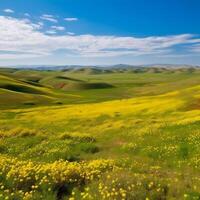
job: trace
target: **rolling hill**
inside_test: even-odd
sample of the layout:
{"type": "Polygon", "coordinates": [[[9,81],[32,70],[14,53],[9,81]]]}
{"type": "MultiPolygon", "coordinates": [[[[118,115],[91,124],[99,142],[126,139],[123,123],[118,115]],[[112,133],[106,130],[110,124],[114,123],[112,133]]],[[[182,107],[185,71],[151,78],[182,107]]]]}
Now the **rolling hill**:
{"type": "Polygon", "coordinates": [[[136,73],[129,71],[95,74],[74,73],[63,71],[25,71],[9,72],[0,76],[0,102],[4,104],[0,116],[0,170],[2,179],[0,180],[2,197],[21,199],[27,195],[31,199],[98,199],[125,199],[129,200],[164,199],[199,199],[200,195],[199,173],[200,161],[199,141],[200,137],[199,131],[200,119],[200,80],[199,71],[175,70],[171,73],[162,70],[158,72],[153,69],[136,73]],[[76,84],[107,83],[115,87],[101,88],[55,88],[56,83],[76,84]],[[41,77],[39,81],[26,80],[33,74],[41,77]],[[30,102],[29,97],[33,101],[39,101],[34,106],[30,103],[22,105],[22,102],[30,102]],[[13,94],[12,98],[8,99],[11,92],[13,94]],[[8,105],[14,103],[15,107],[8,105]]]}

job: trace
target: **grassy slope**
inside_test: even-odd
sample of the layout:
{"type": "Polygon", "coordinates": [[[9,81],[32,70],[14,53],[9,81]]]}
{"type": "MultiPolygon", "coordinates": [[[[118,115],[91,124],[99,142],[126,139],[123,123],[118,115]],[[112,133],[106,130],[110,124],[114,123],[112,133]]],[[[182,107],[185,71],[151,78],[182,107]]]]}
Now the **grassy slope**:
{"type": "MultiPolygon", "coordinates": [[[[106,101],[110,100],[119,99],[129,98],[137,96],[142,96],[160,94],[178,89],[184,88],[184,85],[191,86],[199,83],[199,71],[192,73],[188,71],[179,72],[179,70],[172,72],[165,71],[162,73],[153,73],[149,72],[143,73],[134,73],[129,71],[122,73],[117,72],[113,73],[104,73],[90,74],[77,71],[69,71],[65,72],[59,71],[41,71],[19,70],[13,72],[9,70],[6,74],[6,76],[11,77],[16,80],[25,81],[31,87],[34,83],[34,86],[39,86],[38,90],[44,88],[45,90],[49,89],[55,93],[57,98],[51,101],[45,101],[50,105],[54,105],[58,103],[69,104],[96,102],[106,101]]],[[[44,105],[44,101],[40,103],[40,100],[34,98],[33,103],[37,105],[44,105]]],[[[0,100],[1,106],[5,103],[0,100]]],[[[12,104],[6,104],[5,108],[12,104]]],[[[14,106],[18,107],[19,102],[14,106]]],[[[5,73],[0,70],[0,74],[5,73]]]]}
{"type": "MultiPolygon", "coordinates": [[[[200,107],[200,78],[198,73],[147,73],[137,74],[129,73],[99,74],[93,75],[61,72],[64,75],[90,82],[105,82],[114,85],[115,88],[87,90],[71,90],[66,92],[67,94],[80,95],[83,99],[81,103],[76,99],[76,105],[69,104],[65,105],[40,107],[35,108],[7,109],[0,113],[0,121],[1,131],[0,148],[1,154],[24,160],[30,159],[34,162],[42,162],[47,163],[61,159],[73,161],[87,160],[89,161],[101,158],[108,159],[114,159],[122,168],[120,172],[113,171],[109,173],[109,179],[103,176],[89,183],[85,187],[90,189],[83,192],[95,199],[103,199],[106,192],[106,199],[173,199],[200,199],[199,169],[200,165],[199,135],[200,107]],[[121,186],[126,192],[125,198],[122,193],[110,197],[112,189],[119,191],[121,186]],[[99,184],[103,185],[104,191],[102,195],[99,184]],[[113,185],[112,181],[118,182],[122,185],[113,185]],[[131,187],[130,192],[127,187],[131,187]]],[[[75,196],[79,199],[83,199],[79,190],[75,189],[75,196]]],[[[59,91],[60,96],[64,103],[63,91],[59,91]]]]}
{"type": "Polygon", "coordinates": [[[18,80],[7,75],[0,75],[0,92],[1,96],[0,103],[1,107],[11,106],[17,106],[25,104],[34,104],[38,102],[43,103],[52,101],[53,97],[53,92],[48,89],[37,85],[22,81],[18,80]]]}

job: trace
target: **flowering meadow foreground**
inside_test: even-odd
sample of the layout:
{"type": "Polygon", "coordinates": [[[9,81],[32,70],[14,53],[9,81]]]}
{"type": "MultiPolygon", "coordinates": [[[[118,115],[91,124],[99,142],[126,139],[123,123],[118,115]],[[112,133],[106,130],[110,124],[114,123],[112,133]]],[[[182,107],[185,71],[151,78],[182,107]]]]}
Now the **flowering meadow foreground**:
{"type": "Polygon", "coordinates": [[[159,72],[151,69],[151,71],[118,71],[93,73],[86,71],[76,72],[50,71],[32,71],[26,70],[8,71],[2,70],[0,78],[0,199],[15,200],[61,200],[77,200],[81,199],[92,200],[153,200],[200,199],[200,73],[199,69],[191,70],[164,70],[159,72]],[[34,81],[37,77],[41,77],[38,81],[34,81]]]}

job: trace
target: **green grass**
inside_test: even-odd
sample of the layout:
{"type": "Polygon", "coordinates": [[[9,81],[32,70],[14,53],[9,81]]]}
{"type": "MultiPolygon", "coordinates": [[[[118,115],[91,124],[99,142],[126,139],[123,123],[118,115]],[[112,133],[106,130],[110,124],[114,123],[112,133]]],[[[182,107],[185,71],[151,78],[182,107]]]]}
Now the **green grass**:
{"type": "Polygon", "coordinates": [[[40,71],[26,70],[2,69],[0,72],[0,93],[2,97],[0,100],[0,108],[17,107],[15,108],[22,107],[48,105],[72,104],[98,102],[142,96],[161,94],[179,89],[183,89],[185,84],[189,87],[198,84],[200,79],[199,76],[199,71],[192,72],[189,70],[172,70],[168,71],[163,69],[159,74],[150,69],[146,72],[138,72],[129,70],[120,72],[120,70],[111,70],[108,72],[105,70],[96,70],[88,69],[84,70],[54,71],[40,71]],[[98,71],[98,73],[86,73],[89,71],[98,71]]]}
{"type": "MultiPolygon", "coordinates": [[[[2,184],[10,193],[14,192],[14,196],[9,196],[10,199],[22,199],[18,193],[19,189],[31,195],[30,199],[74,199],[126,199],[130,200],[163,199],[200,199],[200,170],[200,132],[199,128],[200,122],[200,78],[198,69],[165,69],[145,68],[141,70],[125,69],[118,70],[114,69],[110,70],[89,69],[61,71],[41,71],[0,69],[0,154],[1,158],[0,167],[2,174],[0,178],[0,199],[4,199],[7,194],[5,190],[1,188],[2,184]],[[81,165],[84,160],[89,167],[92,161],[101,159],[111,160],[115,163],[111,168],[106,165],[105,169],[99,164],[94,165],[96,175],[89,179],[74,178],[74,175],[68,179],[67,172],[59,165],[58,161],[65,165],[68,161],[74,165],[81,165]],[[49,175],[51,166],[56,169],[52,176],[58,177],[62,174],[64,178],[54,179],[49,175]],[[24,182],[20,183],[20,178],[24,178],[24,182]],[[29,161],[30,168],[25,167],[29,161]],[[44,181],[42,177],[47,177],[48,180],[44,181]],[[30,189],[36,185],[38,189],[30,189]],[[12,162],[8,159],[17,159],[12,162]],[[59,84],[66,87],[58,87],[59,84]],[[43,168],[39,170],[41,164],[43,168]],[[76,181],[71,183],[71,179],[76,181]]],[[[81,167],[83,174],[85,169],[81,167]]]]}

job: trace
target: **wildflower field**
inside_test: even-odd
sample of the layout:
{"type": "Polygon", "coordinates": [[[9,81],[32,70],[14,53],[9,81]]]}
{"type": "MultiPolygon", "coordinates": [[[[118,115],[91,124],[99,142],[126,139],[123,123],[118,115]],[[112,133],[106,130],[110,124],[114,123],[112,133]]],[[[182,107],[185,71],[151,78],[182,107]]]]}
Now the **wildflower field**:
{"type": "Polygon", "coordinates": [[[61,71],[48,71],[0,69],[0,199],[15,200],[27,199],[34,200],[77,200],[81,199],[92,200],[155,200],[200,199],[200,69],[164,69],[146,68],[139,70],[122,69],[114,70],[94,70],[90,69],[61,71]]]}

